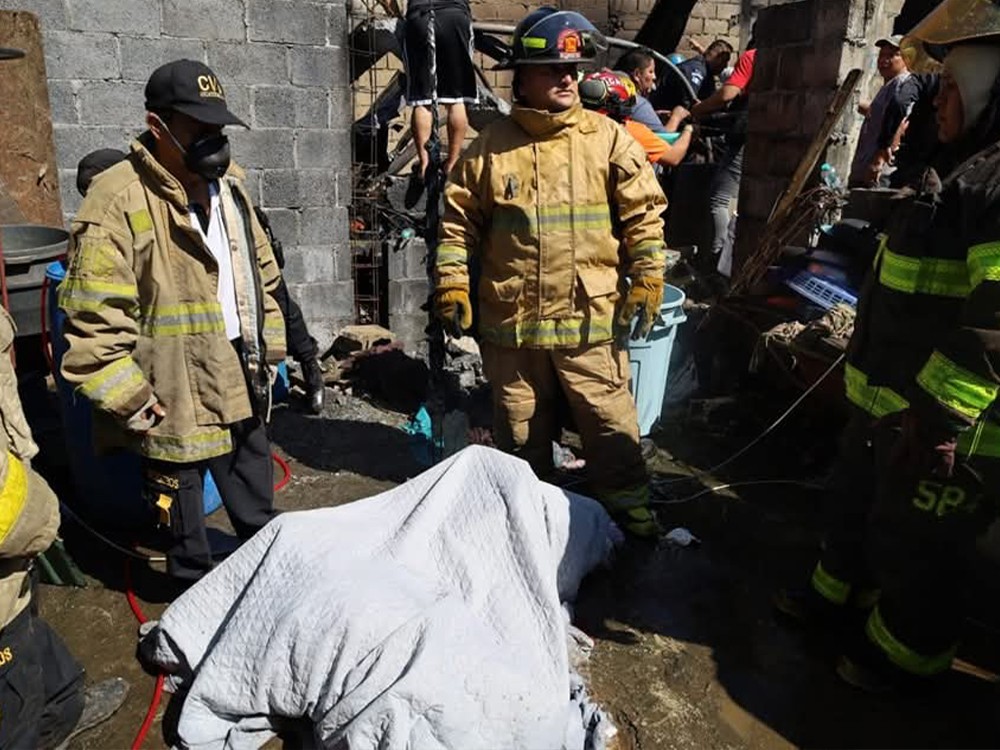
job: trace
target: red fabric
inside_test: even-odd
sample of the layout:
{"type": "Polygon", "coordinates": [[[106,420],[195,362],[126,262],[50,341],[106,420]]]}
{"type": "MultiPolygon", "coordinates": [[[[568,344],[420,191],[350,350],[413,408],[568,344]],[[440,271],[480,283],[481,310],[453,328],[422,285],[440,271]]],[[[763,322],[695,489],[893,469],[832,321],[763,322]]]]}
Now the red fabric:
{"type": "Polygon", "coordinates": [[[744,93],[752,80],[757,49],[750,49],[741,54],[733,73],[726,82],[726,85],[738,86],[744,93]]]}

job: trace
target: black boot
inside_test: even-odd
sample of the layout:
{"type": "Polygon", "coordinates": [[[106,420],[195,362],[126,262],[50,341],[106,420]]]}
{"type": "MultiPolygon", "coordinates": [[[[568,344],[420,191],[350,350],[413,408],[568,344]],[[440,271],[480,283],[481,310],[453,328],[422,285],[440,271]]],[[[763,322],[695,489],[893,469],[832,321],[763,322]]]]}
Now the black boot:
{"type": "Polygon", "coordinates": [[[129,690],[129,683],[122,678],[116,677],[89,686],[84,689],[84,706],[79,719],[71,731],[55,749],[63,750],[68,746],[71,739],[109,719],[124,703],[129,690]]]}
{"type": "Polygon", "coordinates": [[[321,367],[319,361],[315,359],[308,359],[301,363],[301,367],[308,411],[318,415],[323,411],[325,395],[325,384],[321,367]]]}

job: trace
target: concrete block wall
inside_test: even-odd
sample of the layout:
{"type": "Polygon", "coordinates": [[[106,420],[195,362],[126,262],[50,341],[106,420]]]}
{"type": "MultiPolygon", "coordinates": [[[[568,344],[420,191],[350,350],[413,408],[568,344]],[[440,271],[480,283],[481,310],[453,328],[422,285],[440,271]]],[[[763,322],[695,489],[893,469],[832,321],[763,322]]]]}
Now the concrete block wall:
{"type": "Polygon", "coordinates": [[[888,32],[901,3],[896,0],[805,0],[762,9],[758,16],[757,38],[759,49],[749,102],[749,133],[740,194],[736,257],[736,266],[756,248],[775,203],[785,188],[821,125],[836,90],[851,69],[860,68],[865,73],[832,136],[822,161],[831,163],[846,182],[862,119],[857,113],[858,103],[867,97],[877,75],[873,42],[888,32]]]}
{"type": "Polygon", "coordinates": [[[325,348],[342,325],[353,322],[353,287],[348,239],[351,155],[345,0],[143,0],[0,0],[0,9],[29,11],[38,15],[43,32],[64,215],[69,219],[80,203],[75,188],[75,165],[88,151],[102,147],[122,147],[144,128],[143,87],[150,73],[161,63],[186,56],[210,64],[225,86],[229,107],[250,125],[250,131],[230,127],[234,157],[247,171],[252,198],[267,210],[284,245],[287,261],[285,277],[314,335],[325,348]]]}

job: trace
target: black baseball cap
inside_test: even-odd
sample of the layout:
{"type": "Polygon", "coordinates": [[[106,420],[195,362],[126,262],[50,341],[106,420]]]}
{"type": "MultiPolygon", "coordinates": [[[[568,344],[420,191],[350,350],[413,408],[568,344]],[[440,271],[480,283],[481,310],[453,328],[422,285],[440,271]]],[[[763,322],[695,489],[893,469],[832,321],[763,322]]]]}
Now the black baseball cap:
{"type": "Polygon", "coordinates": [[[153,72],[145,88],[145,106],[148,111],[172,110],[186,115],[200,122],[216,125],[239,125],[247,129],[249,127],[228,109],[223,88],[214,72],[202,62],[186,59],[181,59],[162,65],[153,72]]]}

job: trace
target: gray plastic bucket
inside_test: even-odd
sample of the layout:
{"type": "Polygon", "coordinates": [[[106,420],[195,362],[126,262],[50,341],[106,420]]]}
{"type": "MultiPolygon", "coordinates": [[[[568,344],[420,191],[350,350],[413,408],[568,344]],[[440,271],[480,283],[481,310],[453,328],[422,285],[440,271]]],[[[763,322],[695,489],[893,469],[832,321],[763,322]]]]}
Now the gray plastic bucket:
{"type": "Polygon", "coordinates": [[[16,323],[18,336],[35,335],[41,333],[41,289],[48,264],[54,260],[66,254],[69,235],[64,229],[37,225],[9,225],[0,227],[10,306],[10,312],[16,323]]]}

